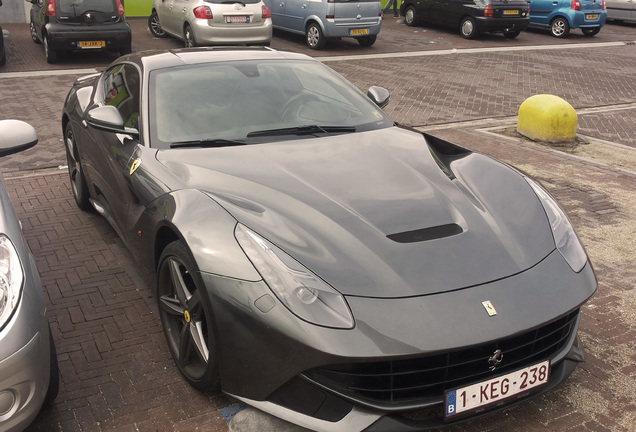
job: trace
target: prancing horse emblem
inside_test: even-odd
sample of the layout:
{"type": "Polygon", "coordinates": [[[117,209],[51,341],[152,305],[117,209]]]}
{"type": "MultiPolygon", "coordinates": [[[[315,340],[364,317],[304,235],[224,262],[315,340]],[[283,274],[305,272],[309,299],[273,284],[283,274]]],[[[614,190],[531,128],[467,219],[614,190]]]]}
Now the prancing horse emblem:
{"type": "Polygon", "coordinates": [[[504,356],[501,350],[499,349],[498,348],[488,360],[490,366],[489,370],[494,371],[498,365],[502,362],[504,356]]]}
{"type": "Polygon", "coordinates": [[[132,175],[141,164],[141,159],[137,158],[132,164],[130,168],[130,175],[132,175]]]}

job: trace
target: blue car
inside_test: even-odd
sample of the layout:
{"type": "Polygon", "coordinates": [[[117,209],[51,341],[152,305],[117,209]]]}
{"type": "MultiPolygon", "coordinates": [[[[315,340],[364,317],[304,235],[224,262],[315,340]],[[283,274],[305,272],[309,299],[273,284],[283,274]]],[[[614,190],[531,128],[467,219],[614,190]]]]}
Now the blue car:
{"type": "Polygon", "coordinates": [[[552,35],[556,37],[562,38],[567,36],[572,28],[580,28],[585,36],[595,36],[605,24],[607,17],[606,5],[605,0],[528,0],[530,7],[530,27],[549,28],[552,35]]]}

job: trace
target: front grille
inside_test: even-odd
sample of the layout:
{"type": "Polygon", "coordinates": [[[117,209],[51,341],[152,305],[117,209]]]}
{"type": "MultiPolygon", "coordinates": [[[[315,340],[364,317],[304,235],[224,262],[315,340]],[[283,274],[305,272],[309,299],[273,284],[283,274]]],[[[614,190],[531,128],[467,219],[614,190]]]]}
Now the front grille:
{"type": "Polygon", "coordinates": [[[355,363],[335,365],[313,369],[305,373],[306,377],[330,389],[358,400],[389,407],[412,405],[432,399],[440,400],[445,391],[483,380],[548,359],[552,359],[563,350],[575,330],[579,309],[568,315],[535,330],[507,339],[454,352],[410,359],[363,363],[355,363]],[[490,370],[488,360],[496,350],[501,350],[504,356],[501,364],[494,372],[490,370]]]}

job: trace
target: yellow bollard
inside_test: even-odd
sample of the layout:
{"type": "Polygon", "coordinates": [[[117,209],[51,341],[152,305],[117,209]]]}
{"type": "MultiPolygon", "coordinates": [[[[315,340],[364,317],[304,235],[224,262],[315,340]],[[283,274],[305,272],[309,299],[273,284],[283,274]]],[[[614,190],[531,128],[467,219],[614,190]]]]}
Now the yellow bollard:
{"type": "Polygon", "coordinates": [[[523,102],[519,109],[517,131],[521,134],[533,140],[554,143],[570,141],[575,140],[578,119],[575,109],[566,101],[558,96],[543,94],[530,97],[523,102]]]}

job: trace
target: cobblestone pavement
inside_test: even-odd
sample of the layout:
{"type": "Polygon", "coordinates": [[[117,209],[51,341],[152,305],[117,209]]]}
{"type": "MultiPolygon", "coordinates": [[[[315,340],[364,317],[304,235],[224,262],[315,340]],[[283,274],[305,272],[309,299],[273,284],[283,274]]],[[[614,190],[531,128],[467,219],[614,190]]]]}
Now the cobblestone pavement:
{"type": "MultiPolygon", "coordinates": [[[[636,46],[628,44],[572,49],[464,53],[461,49],[489,45],[482,40],[471,46],[457,45],[449,33],[440,33],[445,48],[459,46],[458,52],[433,56],[339,60],[326,56],[325,61],[363,90],[373,84],[389,88],[393,100],[386,111],[397,121],[422,128],[472,149],[498,157],[538,177],[566,208],[589,252],[599,276],[599,291],[583,309],[580,333],[589,356],[562,388],[498,414],[450,428],[454,431],[636,431],[636,298],[635,294],[636,230],[636,76],[636,46]],[[578,109],[580,134],[602,139],[562,151],[494,133],[490,130],[513,127],[519,104],[528,97],[541,92],[560,95],[578,109]]],[[[38,264],[49,303],[48,315],[54,332],[62,376],[62,389],[53,406],[43,411],[29,431],[215,431],[240,430],[265,431],[262,421],[248,430],[227,425],[236,401],[221,394],[201,394],[184,383],[170,358],[158,320],[156,301],[149,288],[150,276],[143,274],[107,222],[95,214],[80,211],[76,208],[67,180],[60,124],[61,105],[72,82],[78,75],[0,76],[0,118],[19,118],[35,125],[41,140],[36,148],[0,161],[13,201],[38,264]]],[[[636,40],[636,27],[620,28],[628,34],[624,41],[636,40]]],[[[83,59],[74,68],[105,67],[83,59]]],[[[291,37],[279,43],[293,47],[302,43],[291,37]]],[[[412,33],[393,22],[398,36],[412,33]]],[[[344,41],[337,48],[352,55],[353,51],[344,41]]],[[[423,48],[411,40],[407,46],[411,51],[423,48]]],[[[540,33],[531,33],[529,40],[548,38],[540,33]]]]}

